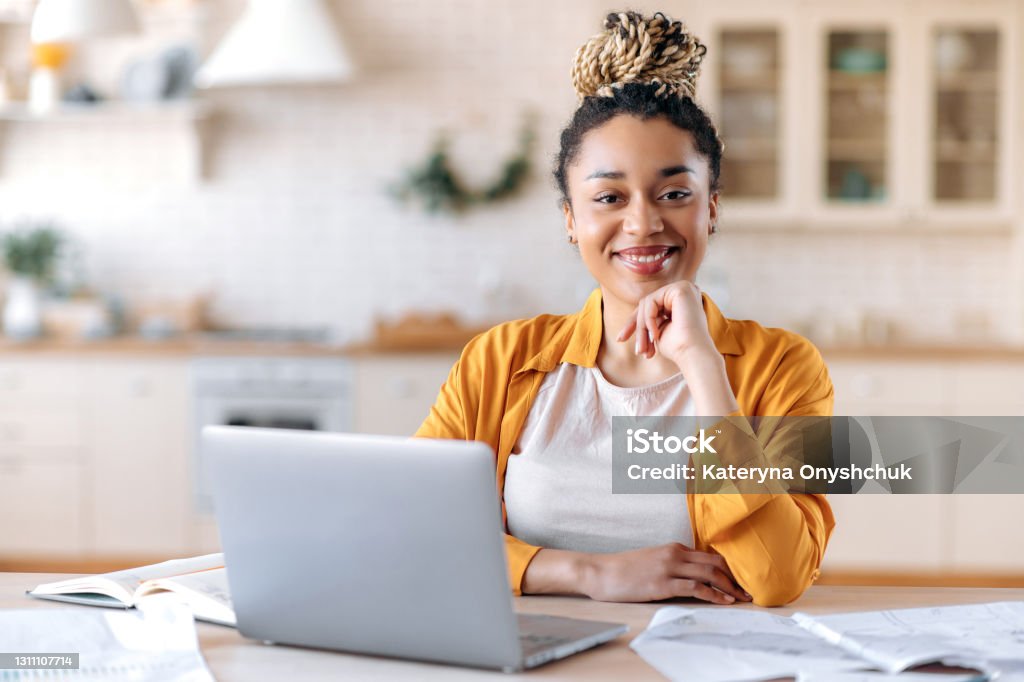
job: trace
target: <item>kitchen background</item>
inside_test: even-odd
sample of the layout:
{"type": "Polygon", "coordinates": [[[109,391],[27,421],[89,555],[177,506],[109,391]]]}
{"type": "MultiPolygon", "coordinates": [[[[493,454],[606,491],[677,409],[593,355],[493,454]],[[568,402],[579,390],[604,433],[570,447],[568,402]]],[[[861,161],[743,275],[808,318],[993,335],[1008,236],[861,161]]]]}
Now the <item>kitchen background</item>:
{"type": "MultiPolygon", "coordinates": [[[[0,353],[0,568],[89,570],[217,548],[194,434],[203,423],[259,423],[408,434],[422,420],[461,343],[476,329],[510,318],[576,310],[594,285],[565,239],[550,169],[560,131],[576,106],[569,73],[573,50],[601,27],[606,2],[295,1],[293,8],[325,7],[331,32],[352,64],[351,76],[328,82],[214,87],[168,99],[168,53],[188,67],[190,46],[200,63],[212,54],[248,7],[242,0],[139,0],[140,33],[76,41],[65,60],[30,47],[31,0],[0,2],[0,233],[24,223],[57,225],[72,246],[56,273],[61,287],[90,293],[74,300],[46,302],[47,334],[32,340],[7,339],[0,353]],[[429,156],[441,131],[448,133],[450,163],[473,188],[485,187],[517,152],[521,127],[533,120],[532,174],[511,198],[452,213],[399,202],[390,189],[429,156]],[[46,84],[31,72],[53,58],[60,62],[61,94],[84,82],[108,102],[46,105],[46,84]],[[125,329],[111,338],[80,341],[108,333],[120,318],[125,329]]],[[[698,95],[720,122],[726,146],[723,217],[700,280],[729,315],[800,330],[822,347],[836,383],[838,414],[1020,414],[1024,401],[1024,246],[1019,183],[1023,13],[1017,0],[854,2],[818,0],[688,2],[632,3],[632,8],[680,16],[710,45],[698,95]]],[[[839,525],[822,580],[1024,585],[1024,550],[1005,550],[1024,505],[1016,496],[993,498],[837,498],[839,525]]],[[[7,276],[8,300],[18,285],[7,276]]]]}

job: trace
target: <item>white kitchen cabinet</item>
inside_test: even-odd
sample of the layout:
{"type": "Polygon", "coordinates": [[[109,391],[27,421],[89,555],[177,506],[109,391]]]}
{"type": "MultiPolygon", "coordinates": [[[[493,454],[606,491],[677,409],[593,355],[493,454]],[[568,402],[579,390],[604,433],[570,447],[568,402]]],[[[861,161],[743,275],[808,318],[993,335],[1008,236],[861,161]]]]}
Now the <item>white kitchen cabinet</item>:
{"type": "Polygon", "coordinates": [[[88,518],[83,504],[85,467],[73,458],[61,459],[34,458],[29,452],[20,457],[0,456],[0,558],[19,556],[78,556],[88,549],[90,537],[88,518]]]}
{"type": "Polygon", "coordinates": [[[383,355],[360,358],[356,364],[355,431],[365,433],[410,436],[416,431],[426,417],[451,369],[458,357],[458,352],[397,355],[383,355]]]}
{"type": "Polygon", "coordinates": [[[857,495],[833,495],[828,497],[836,519],[836,527],[827,550],[822,570],[849,571],[921,572],[936,573],[948,567],[955,537],[950,528],[952,509],[951,496],[935,495],[907,495],[861,494],[857,495]]]}
{"type": "Polygon", "coordinates": [[[184,359],[158,360],[101,360],[88,364],[89,396],[87,411],[90,426],[89,449],[92,455],[89,471],[89,493],[94,529],[92,550],[97,554],[118,555],[175,556],[190,551],[190,473],[192,438],[188,408],[190,401],[187,367],[184,359]]]}
{"type": "Polygon", "coordinates": [[[912,117],[921,124],[914,130],[922,164],[912,178],[912,205],[931,223],[956,225],[984,220],[1008,222],[1014,218],[1013,160],[1017,157],[1019,138],[1017,130],[1019,56],[1017,52],[1019,9],[1013,0],[977,0],[967,3],[944,0],[915,0],[912,11],[922,19],[913,24],[914,71],[924,77],[915,79],[907,96],[918,108],[912,117]]]}
{"type": "MultiPolygon", "coordinates": [[[[837,527],[826,556],[824,570],[840,573],[941,573],[966,575],[1024,575],[1024,543],[1018,542],[1020,518],[1024,518],[1024,495],[957,495],[834,495],[829,498],[837,519],[837,527]]],[[[969,360],[955,362],[922,361],[830,360],[825,356],[836,392],[836,415],[1001,415],[1024,416],[1024,362],[969,360]]]]}
{"type": "Polygon", "coordinates": [[[78,555],[88,548],[91,536],[83,489],[86,455],[82,440],[84,428],[79,407],[82,394],[82,374],[79,365],[71,361],[30,356],[7,356],[0,363],[0,555],[78,555]]]}
{"type": "MultiPolygon", "coordinates": [[[[193,428],[187,357],[73,357],[11,354],[0,359],[0,558],[153,560],[220,549],[213,518],[197,514],[191,505],[193,428]]],[[[838,495],[829,497],[838,521],[823,567],[828,574],[1019,574],[1024,572],[1024,544],[1015,541],[1024,512],[1024,496],[838,495]]],[[[836,415],[1024,414],[1024,361],[870,359],[851,356],[831,358],[825,352],[836,393],[836,415]]],[[[425,418],[458,355],[451,353],[379,354],[355,357],[354,429],[358,432],[411,435],[425,418]]]]}
{"type": "Polygon", "coordinates": [[[839,415],[891,416],[912,415],[940,415],[951,414],[954,388],[952,372],[947,364],[935,361],[910,362],[894,360],[834,360],[825,358],[835,391],[834,414],[839,415]]]}
{"type": "Polygon", "coordinates": [[[1020,10],[1014,0],[984,0],[968,3],[945,0],[864,0],[853,4],[830,0],[783,0],[771,3],[725,0],[697,8],[691,25],[709,47],[698,97],[710,109],[724,139],[723,191],[732,226],[795,229],[903,229],[1008,230],[1014,217],[1012,160],[1018,156],[1020,10]]]}
{"type": "Polygon", "coordinates": [[[741,223],[793,220],[800,199],[800,171],[802,159],[790,151],[798,147],[804,131],[799,130],[800,119],[791,108],[802,91],[797,17],[797,3],[789,1],[768,3],[745,0],[719,3],[702,7],[694,22],[694,29],[708,47],[698,99],[713,115],[726,146],[722,170],[722,179],[729,220],[741,223]]]}
{"type": "Polygon", "coordinates": [[[1015,416],[1024,417],[1024,364],[1005,362],[977,362],[957,365],[951,372],[954,389],[954,402],[955,414],[969,416],[1015,416]]]}
{"type": "Polygon", "coordinates": [[[997,574],[1007,574],[1024,575],[1024,542],[1022,536],[1021,521],[1024,517],[1024,495],[955,495],[949,502],[950,511],[951,535],[955,538],[949,568],[953,572],[972,575],[997,574]]]}

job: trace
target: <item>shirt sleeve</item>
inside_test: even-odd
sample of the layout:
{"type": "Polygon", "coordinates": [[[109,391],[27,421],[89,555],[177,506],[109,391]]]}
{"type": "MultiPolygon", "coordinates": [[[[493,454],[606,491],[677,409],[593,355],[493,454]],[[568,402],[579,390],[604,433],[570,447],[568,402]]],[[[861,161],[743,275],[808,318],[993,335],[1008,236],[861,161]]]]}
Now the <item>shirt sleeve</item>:
{"type": "MultiPolygon", "coordinates": [[[[757,493],[729,494],[697,494],[693,496],[696,531],[703,545],[722,555],[739,583],[759,606],[779,606],[797,599],[818,576],[821,562],[836,521],[823,494],[787,493],[778,486],[766,485],[757,493]]],[[[783,416],[828,416],[832,414],[834,394],[825,364],[815,348],[805,341],[806,346],[782,359],[765,392],[787,392],[793,397],[783,416]]],[[[786,444],[785,435],[762,442],[745,419],[729,419],[730,428],[747,430],[732,436],[745,441],[737,454],[743,466],[770,466],[777,463],[786,444]]],[[[747,491],[757,486],[742,488],[747,491]]]]}

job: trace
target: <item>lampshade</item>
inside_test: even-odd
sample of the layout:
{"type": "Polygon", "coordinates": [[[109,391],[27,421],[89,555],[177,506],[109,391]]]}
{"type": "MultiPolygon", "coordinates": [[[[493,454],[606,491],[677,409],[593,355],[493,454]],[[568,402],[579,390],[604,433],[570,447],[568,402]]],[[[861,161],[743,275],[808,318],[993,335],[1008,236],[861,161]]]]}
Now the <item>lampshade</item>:
{"type": "Polygon", "coordinates": [[[135,32],[139,31],[139,21],[130,0],[40,0],[34,13],[31,28],[31,39],[33,43],[68,42],[96,37],[135,32]]]}
{"type": "Polygon", "coordinates": [[[196,74],[195,84],[201,88],[247,85],[269,85],[295,83],[320,83],[345,81],[354,70],[345,49],[333,26],[331,17],[321,0],[250,0],[244,13],[196,74]]]}

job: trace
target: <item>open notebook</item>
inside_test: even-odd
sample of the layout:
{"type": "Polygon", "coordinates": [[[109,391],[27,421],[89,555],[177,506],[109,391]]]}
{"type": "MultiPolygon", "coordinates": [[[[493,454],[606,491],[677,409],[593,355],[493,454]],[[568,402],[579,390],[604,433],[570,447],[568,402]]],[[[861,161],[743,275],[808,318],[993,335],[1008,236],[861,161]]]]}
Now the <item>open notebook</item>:
{"type": "Polygon", "coordinates": [[[103,574],[78,577],[51,583],[41,584],[26,594],[38,598],[80,604],[119,608],[131,608],[151,594],[169,592],[177,594],[191,610],[196,619],[235,627],[236,621],[230,597],[223,554],[218,553],[183,559],[171,560],[147,566],[103,574]]]}

